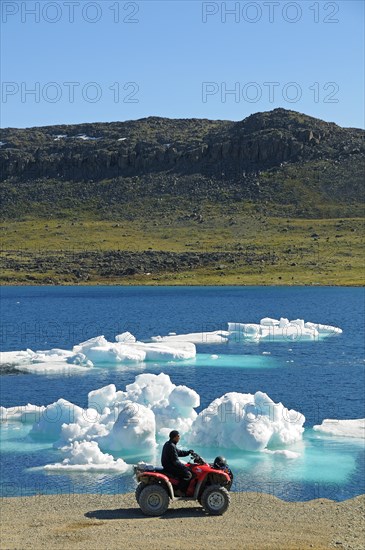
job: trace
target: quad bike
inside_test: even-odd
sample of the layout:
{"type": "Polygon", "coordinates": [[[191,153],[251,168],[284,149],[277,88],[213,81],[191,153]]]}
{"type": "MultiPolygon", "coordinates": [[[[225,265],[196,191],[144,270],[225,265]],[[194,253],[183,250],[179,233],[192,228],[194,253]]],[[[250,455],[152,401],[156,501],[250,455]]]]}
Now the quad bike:
{"type": "Polygon", "coordinates": [[[158,468],[142,463],[134,466],[134,471],[138,484],[135,494],[138,503],[143,513],[152,516],[159,516],[165,513],[168,508],[170,501],[181,500],[197,500],[209,515],[223,515],[227,510],[230,503],[229,492],[234,476],[226,464],[219,467],[209,464],[194,451],[191,455],[194,461],[185,465],[191,470],[192,476],[185,493],[182,493],[179,487],[181,481],[173,477],[162,468],[158,468]]]}

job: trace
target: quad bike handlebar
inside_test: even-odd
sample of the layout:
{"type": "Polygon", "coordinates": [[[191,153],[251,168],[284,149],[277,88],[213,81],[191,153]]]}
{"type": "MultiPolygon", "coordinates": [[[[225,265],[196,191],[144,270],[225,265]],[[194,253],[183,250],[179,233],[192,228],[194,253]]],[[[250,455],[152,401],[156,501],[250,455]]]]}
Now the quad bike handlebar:
{"type": "Polygon", "coordinates": [[[207,464],[207,462],[198,454],[194,451],[189,454],[192,456],[194,463],[200,465],[207,464]]]}

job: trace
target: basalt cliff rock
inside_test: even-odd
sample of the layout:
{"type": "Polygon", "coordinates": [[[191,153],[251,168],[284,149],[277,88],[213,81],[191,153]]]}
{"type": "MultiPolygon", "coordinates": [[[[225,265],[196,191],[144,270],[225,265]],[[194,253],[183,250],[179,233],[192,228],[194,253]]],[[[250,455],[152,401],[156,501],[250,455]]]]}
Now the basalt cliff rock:
{"type": "Polygon", "coordinates": [[[0,178],[2,190],[3,216],[22,214],[23,209],[39,203],[61,208],[93,201],[91,208],[98,208],[98,202],[116,204],[131,201],[133,197],[184,196],[191,199],[263,201],[280,204],[284,202],[294,203],[303,212],[308,212],[315,203],[326,201],[349,205],[362,202],[365,152],[364,130],[344,128],[292,111],[276,109],[273,111],[252,115],[240,122],[187,119],[178,120],[152,117],[135,121],[54,126],[24,129],[3,129],[0,134],[0,178]]]}

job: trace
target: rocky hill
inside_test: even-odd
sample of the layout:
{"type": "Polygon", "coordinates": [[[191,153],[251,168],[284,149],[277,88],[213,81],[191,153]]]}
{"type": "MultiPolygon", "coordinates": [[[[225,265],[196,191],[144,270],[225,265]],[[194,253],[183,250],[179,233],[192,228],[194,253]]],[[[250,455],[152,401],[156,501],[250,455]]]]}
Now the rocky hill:
{"type": "Polygon", "coordinates": [[[30,214],[46,216],[53,212],[74,213],[81,209],[101,217],[122,212],[125,206],[136,200],[169,199],[171,206],[179,198],[198,204],[201,200],[224,203],[241,201],[260,206],[277,215],[288,205],[296,216],[357,215],[364,199],[363,188],[365,151],[364,130],[344,128],[292,111],[276,108],[274,111],[254,114],[240,122],[187,119],[175,120],[153,117],[135,121],[54,126],[24,129],[5,129],[0,132],[0,169],[2,218],[24,217],[30,214]]]}

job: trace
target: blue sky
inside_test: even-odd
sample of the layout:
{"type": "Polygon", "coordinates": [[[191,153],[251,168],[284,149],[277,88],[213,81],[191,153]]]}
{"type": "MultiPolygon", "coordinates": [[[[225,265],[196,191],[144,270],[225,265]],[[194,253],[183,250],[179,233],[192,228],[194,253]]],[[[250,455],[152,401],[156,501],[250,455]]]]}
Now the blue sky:
{"type": "Polygon", "coordinates": [[[281,107],[295,110],[345,126],[364,127],[364,2],[348,0],[337,2],[306,0],[294,2],[274,0],[214,2],[189,1],[47,0],[21,2],[1,0],[1,68],[1,127],[23,127],[73,123],[135,119],[153,115],[175,118],[202,118],[240,120],[255,112],[281,107]]]}

